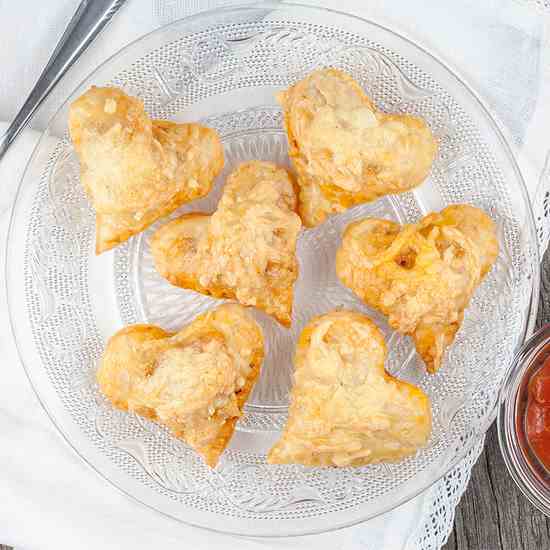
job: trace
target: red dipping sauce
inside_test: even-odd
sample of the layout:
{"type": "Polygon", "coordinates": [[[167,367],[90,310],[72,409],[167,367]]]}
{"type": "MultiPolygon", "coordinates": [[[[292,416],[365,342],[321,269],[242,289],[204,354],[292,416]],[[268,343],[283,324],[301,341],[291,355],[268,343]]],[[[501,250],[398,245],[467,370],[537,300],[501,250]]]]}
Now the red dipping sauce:
{"type": "Polygon", "coordinates": [[[508,370],[501,390],[498,417],[498,427],[499,441],[505,463],[515,482],[526,497],[540,510],[550,518],[550,323],[538,331],[518,350],[508,370]]]}
{"type": "Polygon", "coordinates": [[[542,464],[550,471],[550,356],[545,361],[542,366],[532,378],[529,383],[528,394],[528,401],[526,413],[525,424],[527,439],[532,450],[542,464]]]}

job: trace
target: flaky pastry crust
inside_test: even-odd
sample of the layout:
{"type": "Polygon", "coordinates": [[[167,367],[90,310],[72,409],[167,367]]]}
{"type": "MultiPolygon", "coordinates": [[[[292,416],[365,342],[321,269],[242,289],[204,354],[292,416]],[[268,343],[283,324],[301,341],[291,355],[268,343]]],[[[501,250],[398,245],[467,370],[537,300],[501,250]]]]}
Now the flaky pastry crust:
{"type": "Polygon", "coordinates": [[[230,440],[245,403],[259,375],[264,354],[263,337],[260,327],[245,308],[237,304],[225,304],[196,318],[193,322],[174,334],[152,325],[135,325],[124,328],[111,337],[104,352],[97,375],[99,386],[104,395],[118,408],[135,413],[165,425],[178,437],[184,440],[200,454],[209,466],[214,467],[230,440]]]}
{"type": "Polygon", "coordinates": [[[481,209],[468,205],[452,205],[437,213],[429,214],[417,224],[401,226],[394,222],[381,219],[365,219],[350,224],[345,230],[341,247],[337,253],[336,270],[341,281],[352,290],[368,305],[387,315],[390,326],[400,332],[411,336],[430,373],[440,369],[445,351],[452,343],[464,317],[464,312],[481,280],[490,270],[498,255],[498,242],[494,223],[481,209]]]}
{"type": "Polygon", "coordinates": [[[298,275],[298,266],[295,254],[297,237],[302,223],[296,212],[296,198],[292,180],[286,170],[270,162],[252,161],[240,164],[229,177],[217,209],[212,215],[193,213],[181,216],[158,229],[151,239],[151,247],[156,267],[159,273],[173,284],[219,298],[235,299],[244,305],[257,306],[286,326],[290,326],[294,283],[298,275]]]}
{"type": "Polygon", "coordinates": [[[419,388],[391,376],[383,369],[387,352],[385,342],[380,331],[368,317],[352,311],[335,311],[316,318],[309,323],[300,336],[295,357],[295,382],[292,390],[289,417],[282,436],[268,454],[268,463],[296,463],[311,466],[360,466],[372,463],[397,461],[415,452],[426,443],[431,432],[431,412],[429,399],[419,388]]]}
{"type": "Polygon", "coordinates": [[[299,211],[305,226],[312,227],[322,223],[328,215],[341,212],[354,205],[375,200],[382,196],[407,191],[421,184],[427,176],[437,152],[437,143],[426,123],[418,117],[402,114],[387,114],[379,111],[360,86],[347,74],[337,69],[329,68],[316,71],[277,96],[283,109],[290,157],[297,173],[300,188],[299,211]]]}
{"type": "Polygon", "coordinates": [[[145,111],[141,100],[126,95],[121,89],[110,87],[93,87],[71,104],[69,115],[69,132],[80,162],[82,184],[96,212],[96,254],[103,253],[143,230],[158,219],[171,213],[183,204],[206,195],[223,166],[223,149],[216,131],[196,124],[178,124],[169,121],[151,120],[145,111]]]}

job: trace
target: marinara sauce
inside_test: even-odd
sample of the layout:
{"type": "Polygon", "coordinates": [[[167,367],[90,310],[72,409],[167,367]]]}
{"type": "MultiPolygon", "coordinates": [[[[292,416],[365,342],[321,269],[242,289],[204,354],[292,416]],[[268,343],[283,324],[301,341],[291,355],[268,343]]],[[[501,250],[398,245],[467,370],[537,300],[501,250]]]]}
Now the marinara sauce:
{"type": "Polygon", "coordinates": [[[525,424],[527,439],[533,452],[544,466],[550,471],[550,356],[544,362],[542,366],[532,378],[529,383],[528,394],[528,401],[526,413],[525,424]]]}

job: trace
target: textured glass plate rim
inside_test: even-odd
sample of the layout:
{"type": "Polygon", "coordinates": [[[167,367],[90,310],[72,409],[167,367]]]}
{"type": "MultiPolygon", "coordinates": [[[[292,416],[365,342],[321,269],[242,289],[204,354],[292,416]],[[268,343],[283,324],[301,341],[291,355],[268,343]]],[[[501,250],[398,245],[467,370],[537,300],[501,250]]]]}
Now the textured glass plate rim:
{"type": "MultiPolygon", "coordinates": [[[[11,330],[19,357],[31,386],[45,412],[65,441],[81,460],[110,485],[134,501],[178,523],[189,524],[213,531],[238,535],[252,536],[239,530],[222,530],[195,522],[182,520],[147,503],[118,485],[81,453],[57,420],[55,414],[46,403],[33,380],[32,369],[25,362],[21,343],[18,337],[18,322],[15,317],[16,305],[10,289],[14,287],[8,267],[11,263],[9,259],[15,254],[15,224],[18,212],[22,207],[20,198],[24,181],[49,132],[52,123],[65,106],[90,79],[99,75],[126,54],[149,39],[182,25],[205,19],[215,14],[236,13],[262,9],[273,10],[296,8],[311,13],[333,14],[357,23],[367,23],[406,43],[419,53],[428,58],[446,72],[477,105],[500,143],[511,164],[523,198],[531,241],[537,243],[533,212],[523,177],[517,163],[515,155],[505,135],[506,131],[485,103],[461,75],[447,63],[414,40],[372,20],[332,9],[295,3],[278,3],[266,1],[209,10],[172,22],[140,37],[113,54],[86,76],[73,90],[52,116],[47,128],[41,135],[28,161],[18,186],[11,212],[6,249],[5,286],[11,330]]],[[[373,514],[367,514],[323,528],[307,529],[280,534],[271,529],[252,535],[260,537],[283,537],[316,534],[348,527],[384,514],[404,504],[430,488],[456,466],[477,443],[478,438],[472,438],[452,460],[419,486],[373,514]]],[[[523,333],[518,341],[518,347],[522,346],[528,336],[532,333],[535,322],[539,296],[540,276],[539,252],[537,247],[534,252],[537,259],[527,317],[524,324],[523,333]]],[[[496,416],[499,403],[498,399],[484,424],[479,427],[477,433],[482,436],[489,428],[496,416]]]]}
{"type": "Polygon", "coordinates": [[[516,354],[504,377],[503,384],[500,390],[497,423],[499,446],[509,473],[515,483],[526,498],[540,511],[546,516],[550,518],[550,497],[542,493],[539,482],[526,463],[523,453],[517,449],[515,444],[516,440],[514,427],[516,418],[516,401],[521,381],[527,369],[538,354],[550,340],[550,325],[546,325],[534,333],[521,347],[516,354]]]}

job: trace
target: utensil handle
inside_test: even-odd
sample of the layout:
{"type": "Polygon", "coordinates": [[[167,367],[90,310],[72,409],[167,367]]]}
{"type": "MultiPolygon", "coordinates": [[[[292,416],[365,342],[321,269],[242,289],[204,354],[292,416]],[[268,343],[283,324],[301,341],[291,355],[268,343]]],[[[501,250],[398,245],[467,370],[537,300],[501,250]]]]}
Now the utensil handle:
{"type": "Polygon", "coordinates": [[[11,144],[55,86],[106,25],[123,5],[127,0],[82,0],[34,87],[14,119],[0,139],[0,161],[11,144]]]}

